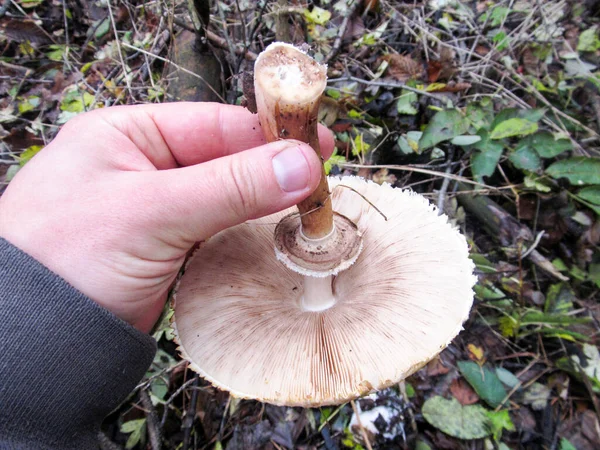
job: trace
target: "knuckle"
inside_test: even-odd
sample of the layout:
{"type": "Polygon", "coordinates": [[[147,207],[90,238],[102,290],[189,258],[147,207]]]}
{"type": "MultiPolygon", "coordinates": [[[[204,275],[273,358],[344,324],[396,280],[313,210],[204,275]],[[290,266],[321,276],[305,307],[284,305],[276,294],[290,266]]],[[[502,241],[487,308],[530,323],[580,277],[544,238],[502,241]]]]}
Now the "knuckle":
{"type": "Polygon", "coordinates": [[[232,158],[228,165],[228,169],[226,175],[229,179],[229,183],[231,192],[228,196],[230,208],[237,217],[242,217],[246,219],[252,218],[256,209],[258,203],[257,192],[251,172],[248,167],[236,158],[232,158]]]}

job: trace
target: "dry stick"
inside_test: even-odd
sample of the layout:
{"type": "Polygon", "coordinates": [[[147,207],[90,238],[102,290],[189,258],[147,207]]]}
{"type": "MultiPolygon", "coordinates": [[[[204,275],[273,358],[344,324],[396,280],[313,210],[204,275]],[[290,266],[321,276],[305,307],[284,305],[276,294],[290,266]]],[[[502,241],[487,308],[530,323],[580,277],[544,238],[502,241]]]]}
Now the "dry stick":
{"type": "Polygon", "coordinates": [[[354,400],[351,400],[351,405],[358,423],[363,439],[368,450],[372,450],[372,447],[369,439],[365,429],[363,425],[354,400]]]}
{"type": "Polygon", "coordinates": [[[365,196],[357,190],[349,186],[343,184],[339,184],[334,187],[334,189],[341,187],[346,188],[352,191],[358,195],[373,208],[383,217],[385,221],[388,221],[388,217],[374,204],[365,196]]]}
{"type": "Polygon", "coordinates": [[[116,25],[112,11],[111,0],[107,1],[107,3],[112,29],[117,43],[117,47],[121,65],[124,74],[126,85],[131,97],[135,100],[128,76],[127,67],[124,60],[123,55],[120,39],[119,39],[117,30],[116,25]]]}
{"type": "MultiPolygon", "coordinates": [[[[322,93],[326,85],[326,69],[311,58],[289,44],[273,44],[258,57],[255,66],[255,92],[258,111],[262,129],[267,141],[272,142],[282,139],[295,139],[309,144],[323,161],[317,129],[318,123],[318,111],[322,93]]],[[[333,215],[331,203],[329,199],[329,189],[324,167],[321,165],[321,178],[318,186],[312,194],[297,205],[301,215],[303,234],[310,239],[318,239],[329,235],[333,229],[333,215]],[[320,208],[311,214],[303,214],[316,208],[320,208]]]]}
{"type": "Polygon", "coordinates": [[[340,49],[347,28],[350,20],[362,2],[357,0],[353,0],[351,4],[348,6],[347,13],[342,22],[340,26],[332,47],[330,52],[326,56],[323,62],[326,64],[332,60],[336,56],[340,49]]]}
{"type": "Polygon", "coordinates": [[[338,165],[342,168],[355,169],[369,168],[367,169],[382,169],[397,170],[420,173],[439,177],[448,178],[455,181],[465,182],[464,183],[482,187],[494,191],[499,191],[502,189],[477,182],[476,182],[464,177],[437,171],[416,167],[405,165],[368,165],[346,163],[338,165]]]}
{"type": "Polygon", "coordinates": [[[167,400],[164,404],[163,416],[160,424],[161,428],[164,427],[168,414],[170,404],[174,401],[174,399],[190,385],[197,381],[195,378],[191,378],[191,379],[187,381],[178,388],[167,400]]]}
{"type": "Polygon", "coordinates": [[[147,427],[149,438],[151,444],[152,450],[161,450],[162,446],[161,439],[161,435],[157,415],[149,395],[146,390],[140,391],[140,396],[143,406],[147,411],[146,417],[147,421],[147,427]]]}
{"type": "MultiPolygon", "coordinates": [[[[188,450],[190,443],[192,427],[195,419],[196,413],[196,407],[198,399],[198,390],[194,389],[192,393],[190,404],[189,404],[184,417],[182,421],[182,427],[184,432],[184,436],[182,448],[184,450],[188,450]]],[[[199,377],[197,374],[194,378],[195,381],[194,386],[197,386],[199,382],[199,377]]]]}
{"type": "MultiPolygon", "coordinates": [[[[218,47],[226,50],[230,49],[225,39],[219,36],[215,33],[207,29],[205,32],[206,38],[212,43],[218,47]]],[[[234,50],[236,55],[240,56],[244,56],[245,59],[249,61],[253,61],[257,59],[257,54],[249,50],[245,50],[239,46],[236,46],[234,50]]],[[[189,24],[182,20],[175,18],[173,23],[188,31],[195,32],[194,28],[189,24]]]]}
{"type": "MultiPolygon", "coordinates": [[[[442,183],[442,185],[439,191],[437,204],[438,210],[438,215],[442,215],[444,212],[444,205],[446,192],[450,183],[450,177],[445,177],[442,183]]],[[[454,149],[451,147],[448,152],[448,156],[447,161],[451,164],[454,154],[454,149]]],[[[450,174],[452,169],[452,165],[448,164],[448,166],[445,172],[446,176],[450,174]]]]}

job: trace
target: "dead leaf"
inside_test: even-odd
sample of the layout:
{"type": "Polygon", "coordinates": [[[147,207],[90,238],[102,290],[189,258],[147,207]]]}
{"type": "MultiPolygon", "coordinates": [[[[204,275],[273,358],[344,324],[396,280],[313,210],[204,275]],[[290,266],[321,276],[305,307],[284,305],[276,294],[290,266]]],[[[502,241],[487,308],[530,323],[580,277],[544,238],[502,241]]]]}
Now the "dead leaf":
{"type": "Polygon", "coordinates": [[[442,363],[441,359],[438,355],[437,357],[430,361],[427,365],[427,376],[434,376],[443,375],[447,374],[450,370],[450,368],[446,366],[442,363]]]}
{"type": "Polygon", "coordinates": [[[539,69],[539,65],[540,61],[532,49],[528,46],[529,47],[525,47],[521,56],[522,60],[522,64],[523,70],[527,73],[531,75],[538,75],[539,69]]]}
{"type": "Polygon", "coordinates": [[[29,42],[33,45],[40,46],[49,44],[53,42],[47,33],[32,20],[23,20],[9,19],[4,21],[0,25],[0,31],[8,37],[9,41],[15,41],[20,43],[29,42]]]}
{"type": "Polygon", "coordinates": [[[469,358],[474,361],[481,365],[486,361],[483,348],[482,348],[471,343],[467,345],[467,349],[469,353],[469,358]]]}
{"type": "Polygon", "coordinates": [[[455,93],[467,90],[471,88],[471,83],[457,82],[451,81],[446,84],[441,83],[437,86],[432,87],[427,89],[428,92],[444,92],[455,93]]]}
{"type": "Polygon", "coordinates": [[[339,103],[335,99],[328,97],[322,97],[318,115],[319,121],[325,124],[325,126],[330,127],[334,124],[337,119],[340,108],[339,103]]]}
{"type": "Polygon", "coordinates": [[[396,183],[397,179],[396,175],[390,174],[389,175],[389,170],[385,168],[381,169],[376,172],[372,174],[372,180],[378,184],[388,183],[392,185],[396,183]]]}
{"type": "Polygon", "coordinates": [[[450,386],[450,391],[455,398],[464,406],[473,404],[479,401],[479,397],[477,394],[464,379],[460,378],[453,380],[450,386]]]}
{"type": "Polygon", "coordinates": [[[405,82],[411,79],[418,79],[422,77],[423,73],[423,68],[421,64],[413,60],[411,56],[407,56],[396,54],[389,54],[382,57],[383,60],[388,62],[387,74],[391,77],[400,82],[405,82]]]}

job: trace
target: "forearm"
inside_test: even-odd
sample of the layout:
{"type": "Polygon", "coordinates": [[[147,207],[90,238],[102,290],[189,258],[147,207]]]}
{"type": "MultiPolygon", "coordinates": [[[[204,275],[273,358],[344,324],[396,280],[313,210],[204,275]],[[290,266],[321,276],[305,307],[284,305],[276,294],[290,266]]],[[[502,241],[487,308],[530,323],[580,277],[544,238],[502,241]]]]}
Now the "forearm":
{"type": "Polygon", "coordinates": [[[156,347],[153,338],[141,333],[92,301],[33,259],[4,240],[0,238],[0,339],[2,343],[0,355],[0,448],[97,448],[96,436],[102,419],[126,397],[143,375],[153,359],[156,347]]]}

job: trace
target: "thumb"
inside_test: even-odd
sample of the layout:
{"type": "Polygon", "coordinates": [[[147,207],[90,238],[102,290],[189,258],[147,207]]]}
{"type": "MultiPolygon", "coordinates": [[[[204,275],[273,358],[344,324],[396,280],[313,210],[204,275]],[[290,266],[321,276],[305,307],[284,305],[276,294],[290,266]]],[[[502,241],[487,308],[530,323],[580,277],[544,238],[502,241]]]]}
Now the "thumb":
{"type": "Polygon", "coordinates": [[[310,146],[298,141],[282,140],[190,167],[154,172],[148,176],[152,178],[150,190],[154,192],[156,216],[162,225],[191,241],[203,240],[226,228],[291,207],[307,197],[318,186],[323,168],[319,157],[310,146]]]}

